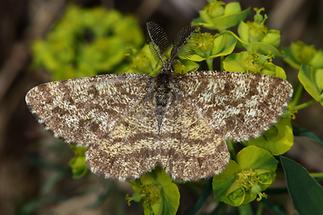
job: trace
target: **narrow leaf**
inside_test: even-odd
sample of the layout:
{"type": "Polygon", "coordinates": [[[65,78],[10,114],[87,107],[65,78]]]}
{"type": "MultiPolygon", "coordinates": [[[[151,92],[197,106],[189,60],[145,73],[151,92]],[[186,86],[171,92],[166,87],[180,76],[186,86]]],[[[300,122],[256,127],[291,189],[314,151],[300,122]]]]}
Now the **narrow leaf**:
{"type": "Polygon", "coordinates": [[[295,208],[299,213],[301,215],[315,214],[316,215],[323,215],[323,189],[309,174],[306,169],[296,162],[282,156],[280,159],[283,167],[287,182],[288,190],[294,204],[295,208]]]}

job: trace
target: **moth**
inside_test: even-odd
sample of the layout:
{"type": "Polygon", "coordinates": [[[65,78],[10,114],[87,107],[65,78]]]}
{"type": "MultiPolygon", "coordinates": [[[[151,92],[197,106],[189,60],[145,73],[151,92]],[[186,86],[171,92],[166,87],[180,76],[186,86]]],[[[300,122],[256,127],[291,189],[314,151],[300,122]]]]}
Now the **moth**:
{"type": "Polygon", "coordinates": [[[44,124],[45,128],[52,131],[56,137],[63,138],[66,142],[88,147],[86,158],[92,172],[102,174],[107,178],[113,178],[123,180],[137,178],[157,166],[161,166],[170,175],[175,179],[187,181],[194,181],[215,175],[221,172],[227,164],[230,158],[225,140],[243,141],[259,136],[274,123],[283,112],[292,94],[292,87],[287,81],[264,75],[236,73],[232,72],[202,71],[180,75],[175,74],[172,66],[178,52],[194,30],[190,29],[183,30],[175,42],[169,59],[163,60],[163,55],[169,45],[166,34],[156,23],[148,22],[147,28],[154,52],[163,63],[160,73],[155,77],[139,74],[131,74],[117,75],[109,74],[91,77],[45,83],[35,87],[26,94],[26,102],[32,112],[38,116],[39,122],[44,124]]]}

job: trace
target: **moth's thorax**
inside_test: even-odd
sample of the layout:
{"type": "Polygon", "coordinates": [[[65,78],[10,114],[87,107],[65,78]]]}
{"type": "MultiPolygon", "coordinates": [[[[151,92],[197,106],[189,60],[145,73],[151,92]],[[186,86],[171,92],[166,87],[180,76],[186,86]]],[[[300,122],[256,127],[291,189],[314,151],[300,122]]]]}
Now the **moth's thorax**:
{"type": "Polygon", "coordinates": [[[163,71],[156,77],[154,87],[154,96],[156,107],[155,111],[158,123],[158,129],[159,131],[162,123],[163,117],[167,109],[167,105],[169,104],[172,91],[170,82],[172,81],[172,73],[168,71],[163,71]]]}

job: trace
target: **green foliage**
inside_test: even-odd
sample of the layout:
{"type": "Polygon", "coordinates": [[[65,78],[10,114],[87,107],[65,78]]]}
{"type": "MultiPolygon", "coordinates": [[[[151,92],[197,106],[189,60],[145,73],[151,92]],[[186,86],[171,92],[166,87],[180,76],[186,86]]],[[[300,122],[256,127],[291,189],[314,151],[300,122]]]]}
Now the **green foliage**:
{"type": "Polygon", "coordinates": [[[131,197],[128,197],[128,201],[142,202],[144,210],[144,215],[159,215],[164,214],[171,215],[175,215],[179,206],[179,202],[180,194],[177,185],[173,183],[171,178],[162,170],[158,168],[134,181],[130,182],[134,193],[131,197]]]}
{"type": "Polygon", "coordinates": [[[323,50],[318,50],[312,45],[305,44],[304,42],[299,41],[292,43],[290,47],[284,50],[284,60],[290,65],[295,68],[299,70],[298,77],[299,81],[308,93],[318,102],[323,106],[323,50]]]}
{"type": "Polygon", "coordinates": [[[300,215],[306,215],[310,214],[323,215],[323,189],[321,185],[314,179],[310,176],[306,169],[296,162],[284,157],[281,157],[281,161],[284,171],[288,188],[289,193],[293,201],[295,207],[300,215]]]}
{"type": "Polygon", "coordinates": [[[186,60],[182,59],[184,60],[176,60],[174,64],[174,70],[176,74],[185,74],[189,72],[193,72],[198,70],[200,65],[194,61],[186,60]]]}
{"type": "Polygon", "coordinates": [[[226,57],[223,62],[223,66],[224,70],[234,72],[248,72],[262,74],[270,75],[276,77],[283,78],[281,79],[286,79],[286,75],[284,69],[272,63],[272,58],[269,56],[257,53],[255,53],[247,51],[242,51],[244,52],[234,53],[226,57]]]}
{"type": "Polygon", "coordinates": [[[249,9],[244,10],[242,11],[239,2],[233,2],[226,4],[222,1],[216,0],[209,0],[209,3],[200,11],[199,15],[200,15],[197,19],[193,20],[192,25],[202,26],[209,29],[215,29],[219,31],[222,31],[231,27],[235,26],[245,19],[249,13],[249,9]]]}
{"type": "Polygon", "coordinates": [[[269,29],[265,24],[266,18],[267,20],[267,15],[260,14],[265,10],[263,9],[255,9],[256,13],[254,17],[254,22],[247,21],[249,22],[240,22],[238,28],[238,32],[242,44],[248,51],[265,54],[270,56],[271,55],[279,55],[278,47],[280,43],[280,31],[275,29],[269,29]]]}
{"type": "Polygon", "coordinates": [[[123,68],[122,68],[121,72],[124,73],[131,73],[146,74],[152,76],[156,76],[160,70],[162,65],[160,63],[155,57],[151,51],[149,45],[145,45],[144,47],[131,57],[131,63],[123,68]]]}
{"type": "Polygon", "coordinates": [[[292,43],[290,47],[285,49],[284,50],[284,60],[289,64],[296,69],[299,69],[302,64],[303,66],[303,64],[312,66],[316,68],[323,68],[323,60],[322,62],[323,56],[323,50],[317,50],[313,45],[309,45],[301,41],[297,41],[293,43],[292,43]]]}
{"type": "MultiPolygon", "coordinates": [[[[306,65],[302,65],[300,68],[298,75],[298,78],[300,82],[308,93],[318,102],[322,105],[323,105],[323,68],[321,69],[315,69],[314,67],[306,65]]],[[[323,57],[322,55],[322,59],[323,61],[323,57]]]]}
{"type": "Polygon", "coordinates": [[[89,9],[82,9],[75,6],[71,6],[66,9],[66,14],[56,25],[44,40],[38,40],[33,45],[34,64],[44,69],[52,75],[53,79],[59,80],[77,77],[89,76],[101,73],[114,72],[126,57],[130,50],[139,48],[143,42],[143,38],[141,30],[136,20],[131,17],[126,17],[113,10],[108,11],[101,8],[89,9]]]}
{"type": "Polygon", "coordinates": [[[272,153],[274,155],[280,155],[285,153],[286,152],[293,146],[294,140],[293,132],[291,124],[291,118],[289,117],[283,117],[279,122],[275,124],[261,136],[255,139],[250,140],[246,142],[245,141],[245,145],[254,145],[265,149],[272,153]]]}
{"type": "Polygon", "coordinates": [[[230,34],[225,32],[215,35],[208,33],[197,33],[193,34],[179,54],[179,58],[189,60],[195,62],[199,62],[210,59],[230,54],[234,50],[237,40],[230,34]]]}
{"type": "Polygon", "coordinates": [[[230,160],[229,164],[223,172],[213,178],[213,190],[216,198],[230,205],[237,206],[251,202],[258,197],[258,200],[265,196],[262,192],[264,190],[272,183],[275,177],[275,173],[278,161],[267,151],[261,148],[254,146],[247,146],[238,153],[237,156],[236,161],[230,160]]]}
{"type": "MultiPolygon", "coordinates": [[[[293,119],[297,116],[297,112],[318,101],[323,106],[323,50],[319,50],[312,46],[300,41],[292,43],[290,47],[282,50],[280,46],[280,31],[268,28],[266,24],[267,16],[262,9],[255,9],[255,14],[252,21],[246,20],[250,10],[242,10],[238,2],[225,3],[219,0],[209,0],[208,4],[199,12],[199,17],[192,21],[192,25],[204,27],[207,31],[195,31],[180,51],[173,67],[176,74],[183,74],[201,69],[206,64],[209,70],[220,70],[268,75],[283,79],[288,79],[284,69],[278,65],[276,60],[281,58],[298,71],[298,86],[285,114],[260,137],[242,143],[243,147],[240,151],[236,150],[235,143],[229,144],[232,157],[228,165],[223,172],[213,178],[212,189],[216,199],[232,206],[238,206],[241,213],[252,211],[249,205],[245,205],[251,202],[266,197],[265,190],[272,184],[276,175],[277,161],[273,156],[283,154],[292,147],[295,135],[301,135],[306,136],[322,144],[321,140],[312,132],[302,129],[292,129],[293,119]],[[313,100],[300,103],[305,90],[312,96],[313,100]],[[218,69],[212,64],[220,61],[218,69]]],[[[44,40],[36,41],[33,46],[34,60],[34,65],[47,70],[55,80],[94,75],[108,72],[115,73],[133,73],[146,74],[154,77],[159,73],[162,65],[152,52],[148,44],[143,45],[143,36],[137,22],[134,18],[123,16],[116,11],[100,9],[81,9],[71,5],[67,10],[66,14],[47,36],[44,40]]],[[[179,206],[180,195],[177,186],[163,170],[157,168],[151,172],[130,183],[134,194],[127,200],[142,203],[145,214],[175,214],[179,206]]],[[[307,194],[317,189],[304,171],[289,161],[282,158],[289,188],[296,207],[301,211],[303,201],[300,190],[307,194]],[[297,188],[297,184],[303,184],[302,180],[308,183],[297,188]],[[293,178],[297,179],[297,183],[293,182],[293,178]]],[[[72,147],[75,154],[70,163],[74,178],[79,178],[87,174],[84,154],[87,149],[72,147]]],[[[207,199],[208,191],[203,197],[203,201],[207,199]]],[[[267,205],[272,204],[267,201],[263,201],[267,205]]],[[[313,204],[313,210],[318,206],[313,204]]],[[[279,211],[274,204],[275,211],[279,211]]]]}
{"type": "Polygon", "coordinates": [[[74,153],[74,157],[69,161],[69,165],[72,171],[73,177],[73,178],[77,179],[81,178],[87,174],[88,173],[88,169],[86,164],[85,153],[87,149],[84,147],[79,147],[71,145],[71,147],[74,153]]]}

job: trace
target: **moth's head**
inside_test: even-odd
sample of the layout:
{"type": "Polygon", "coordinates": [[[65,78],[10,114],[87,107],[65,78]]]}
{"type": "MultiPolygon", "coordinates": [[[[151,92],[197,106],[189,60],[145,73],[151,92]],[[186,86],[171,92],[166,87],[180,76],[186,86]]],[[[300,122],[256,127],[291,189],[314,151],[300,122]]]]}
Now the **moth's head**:
{"type": "Polygon", "coordinates": [[[174,61],[173,61],[170,59],[166,59],[163,63],[162,67],[160,72],[165,74],[169,74],[173,73],[173,67],[174,61]]]}

